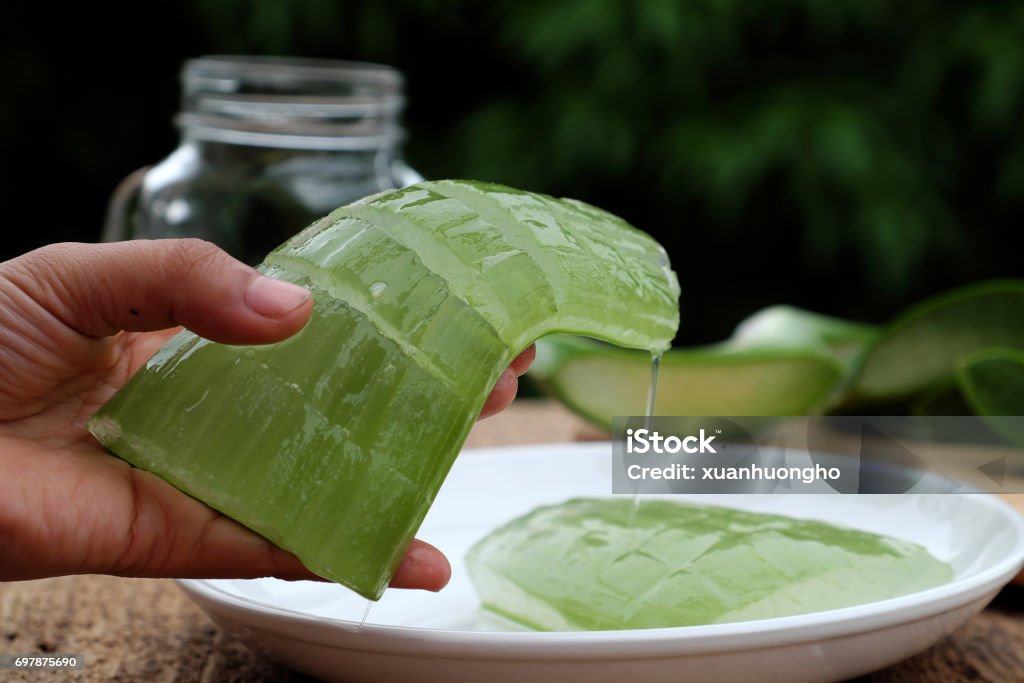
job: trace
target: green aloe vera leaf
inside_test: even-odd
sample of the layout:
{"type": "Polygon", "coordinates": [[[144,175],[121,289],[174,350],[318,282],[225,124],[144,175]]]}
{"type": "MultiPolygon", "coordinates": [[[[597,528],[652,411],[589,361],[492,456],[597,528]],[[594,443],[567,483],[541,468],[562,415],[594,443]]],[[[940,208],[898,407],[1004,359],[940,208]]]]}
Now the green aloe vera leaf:
{"type": "Polygon", "coordinates": [[[473,546],[465,559],[470,576],[485,608],[536,630],[608,630],[686,626],[779,617],[851,606],[896,597],[940,585],[952,579],[951,568],[914,543],[820,522],[725,508],[681,504],[664,500],[643,500],[636,508],[629,498],[577,499],[536,509],[494,531],[473,546]]]}
{"type": "Polygon", "coordinates": [[[472,181],[437,181],[379,194],[334,211],[271,253],[259,269],[267,275],[311,288],[315,304],[312,320],[300,333],[281,343],[260,347],[223,346],[184,332],[171,339],[90,421],[91,432],[116,455],[155,474],[297,555],[309,569],[375,600],[381,595],[435,496],[497,378],[516,355],[538,337],[553,332],[581,333],[626,346],[655,350],[667,349],[678,325],[678,283],[663,250],[651,238],[608,213],[584,204],[472,181]]]}
{"type": "Polygon", "coordinates": [[[900,399],[953,381],[957,359],[989,347],[1024,348],[1024,280],[998,280],[965,287],[933,297],[913,307],[885,328],[875,343],[866,351],[850,387],[851,400],[859,403],[900,399]]]}
{"type": "Polygon", "coordinates": [[[877,337],[880,329],[876,326],[819,314],[795,307],[784,305],[774,305],[756,312],[742,321],[736,328],[729,341],[733,348],[761,348],[765,347],[816,348],[827,350],[848,368],[853,366],[870,343],[877,337]]]}
{"type": "MultiPolygon", "coordinates": [[[[808,414],[822,409],[844,374],[841,364],[828,352],[813,348],[760,347],[734,348],[729,343],[699,348],[675,349],[665,352],[661,359],[654,414],[684,416],[731,415],[779,416],[808,414]]],[[[541,339],[531,376],[575,412],[599,426],[610,428],[612,417],[645,414],[651,374],[651,354],[615,348],[591,340],[561,336],[541,339]]]]}

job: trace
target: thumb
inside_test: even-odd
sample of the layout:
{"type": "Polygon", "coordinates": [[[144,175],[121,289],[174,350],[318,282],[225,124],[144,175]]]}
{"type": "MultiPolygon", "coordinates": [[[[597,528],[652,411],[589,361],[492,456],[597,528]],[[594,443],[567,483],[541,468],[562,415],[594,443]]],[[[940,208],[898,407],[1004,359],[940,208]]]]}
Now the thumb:
{"type": "Polygon", "coordinates": [[[300,286],[266,277],[207,242],[194,239],[178,239],[95,244],[52,244],[0,265],[0,274],[27,294],[67,326],[84,335],[97,339],[122,331],[150,331],[181,325],[213,341],[231,344],[256,344],[280,341],[304,327],[312,312],[311,292],[300,286]]]}

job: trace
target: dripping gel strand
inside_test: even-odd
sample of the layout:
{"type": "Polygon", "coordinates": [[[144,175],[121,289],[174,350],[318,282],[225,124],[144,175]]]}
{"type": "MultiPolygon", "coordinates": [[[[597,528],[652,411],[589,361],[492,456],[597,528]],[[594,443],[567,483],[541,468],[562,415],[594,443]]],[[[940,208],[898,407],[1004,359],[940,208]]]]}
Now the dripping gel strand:
{"type": "Polygon", "coordinates": [[[361,630],[365,624],[368,618],[371,609],[374,603],[375,602],[371,600],[367,600],[367,605],[362,618],[359,623],[358,630],[361,630]]]}
{"type": "MultiPolygon", "coordinates": [[[[657,391],[658,379],[662,354],[659,352],[651,352],[651,370],[650,381],[645,414],[645,428],[651,430],[651,420],[654,415],[657,391]]],[[[634,491],[633,498],[633,515],[639,507],[640,500],[638,491],[634,491]]]]}

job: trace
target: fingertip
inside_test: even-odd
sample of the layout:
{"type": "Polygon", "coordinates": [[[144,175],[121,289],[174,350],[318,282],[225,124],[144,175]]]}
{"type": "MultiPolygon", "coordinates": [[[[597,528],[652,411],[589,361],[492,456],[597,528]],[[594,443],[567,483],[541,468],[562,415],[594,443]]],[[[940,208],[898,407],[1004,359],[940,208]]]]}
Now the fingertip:
{"type": "Polygon", "coordinates": [[[481,411],[480,416],[481,419],[497,414],[509,406],[513,401],[516,395],[518,388],[518,379],[514,371],[510,367],[504,371],[492,390],[481,411]]]}
{"type": "Polygon", "coordinates": [[[221,308],[214,317],[208,311],[192,314],[187,321],[183,321],[189,329],[214,341],[229,344],[265,344],[278,342],[288,338],[300,331],[310,321],[314,306],[312,294],[308,289],[288,282],[254,274],[242,292],[242,306],[221,308]]]}
{"type": "Polygon", "coordinates": [[[390,583],[391,587],[429,590],[435,592],[439,591],[447,585],[451,577],[451,567],[446,557],[435,547],[418,539],[414,539],[390,583]]]}
{"type": "MultiPolygon", "coordinates": [[[[295,334],[307,324],[313,311],[312,292],[297,284],[265,275],[233,258],[215,245],[197,239],[155,241],[149,248],[164,259],[163,287],[167,282],[187,278],[187,286],[175,290],[168,310],[173,323],[182,325],[199,335],[216,342],[235,345],[267,344],[281,341],[295,334]]],[[[165,291],[158,288],[154,296],[159,297],[165,291]]]]}

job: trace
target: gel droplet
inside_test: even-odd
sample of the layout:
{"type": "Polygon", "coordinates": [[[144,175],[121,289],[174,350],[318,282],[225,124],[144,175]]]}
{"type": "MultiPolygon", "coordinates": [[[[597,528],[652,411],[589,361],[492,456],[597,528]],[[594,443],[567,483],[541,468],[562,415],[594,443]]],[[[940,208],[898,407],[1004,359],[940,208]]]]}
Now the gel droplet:
{"type": "Polygon", "coordinates": [[[369,288],[370,294],[375,298],[379,298],[386,290],[388,286],[384,281],[378,281],[371,284],[369,288]]]}
{"type": "Polygon", "coordinates": [[[251,349],[247,350],[243,352],[243,357],[248,360],[252,360],[255,356],[255,351],[251,349]]]}

